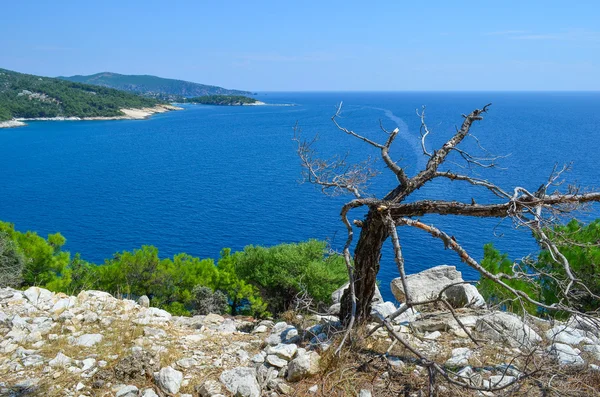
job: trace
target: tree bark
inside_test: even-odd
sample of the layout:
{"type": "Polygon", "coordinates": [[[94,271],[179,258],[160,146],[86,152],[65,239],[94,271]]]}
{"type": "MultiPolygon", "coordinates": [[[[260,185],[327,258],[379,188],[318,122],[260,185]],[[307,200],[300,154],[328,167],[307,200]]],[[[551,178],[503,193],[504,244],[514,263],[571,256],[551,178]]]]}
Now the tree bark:
{"type": "MultiPolygon", "coordinates": [[[[355,317],[356,323],[361,323],[369,319],[371,307],[371,301],[375,291],[376,279],[380,266],[381,253],[383,244],[388,236],[387,228],[383,222],[379,213],[376,209],[370,209],[363,224],[358,242],[355,250],[354,261],[354,283],[357,302],[355,317]]],[[[343,324],[347,325],[351,317],[352,303],[349,287],[344,293],[341,303],[340,318],[343,324]]]]}

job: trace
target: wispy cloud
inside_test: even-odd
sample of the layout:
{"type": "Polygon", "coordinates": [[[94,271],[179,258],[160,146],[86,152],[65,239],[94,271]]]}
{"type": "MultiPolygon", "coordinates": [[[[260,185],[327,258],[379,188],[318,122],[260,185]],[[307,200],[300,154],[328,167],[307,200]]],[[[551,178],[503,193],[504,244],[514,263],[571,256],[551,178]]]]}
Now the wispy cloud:
{"type": "Polygon", "coordinates": [[[579,30],[566,30],[558,32],[546,33],[539,33],[521,30],[510,30],[484,33],[485,36],[503,36],[509,39],[516,40],[545,41],[571,41],[600,42],[600,32],[583,30],[577,29],[579,30]]]}
{"type": "Polygon", "coordinates": [[[497,31],[484,33],[485,36],[505,36],[523,34],[528,33],[527,31],[523,30],[506,30],[504,31],[497,31]]]}
{"type": "Polygon", "coordinates": [[[76,49],[75,48],[59,46],[47,45],[49,46],[37,46],[32,49],[35,51],[58,52],[68,51],[72,51],[76,49]]]}

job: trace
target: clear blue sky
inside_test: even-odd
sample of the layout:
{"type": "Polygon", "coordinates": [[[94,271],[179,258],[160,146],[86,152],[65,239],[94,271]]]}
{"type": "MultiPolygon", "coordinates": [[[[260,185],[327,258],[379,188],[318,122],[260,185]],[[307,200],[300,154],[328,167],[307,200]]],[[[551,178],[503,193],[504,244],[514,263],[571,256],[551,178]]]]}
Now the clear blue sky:
{"type": "Polygon", "coordinates": [[[0,67],[23,72],[50,76],[82,74],[110,71],[127,74],[150,74],[227,87],[260,91],[321,90],[600,90],[600,0],[546,1],[403,1],[399,0],[379,1],[171,1],[49,1],[5,0],[0,8],[0,67]]]}

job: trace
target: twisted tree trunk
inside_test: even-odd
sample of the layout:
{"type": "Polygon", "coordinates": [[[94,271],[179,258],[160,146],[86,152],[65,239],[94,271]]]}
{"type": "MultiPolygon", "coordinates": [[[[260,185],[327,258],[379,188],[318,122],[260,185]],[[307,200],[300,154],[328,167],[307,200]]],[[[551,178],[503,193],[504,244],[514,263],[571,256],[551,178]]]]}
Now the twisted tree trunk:
{"type": "MultiPolygon", "coordinates": [[[[354,260],[355,266],[354,270],[355,290],[357,302],[356,311],[356,320],[361,321],[369,318],[371,307],[371,301],[375,291],[376,279],[380,266],[382,247],[388,236],[387,228],[382,221],[381,216],[375,209],[371,209],[368,213],[363,224],[358,242],[355,251],[354,260]]],[[[352,304],[350,293],[350,289],[347,289],[342,298],[341,305],[340,318],[344,324],[347,324],[351,316],[352,304]]]]}

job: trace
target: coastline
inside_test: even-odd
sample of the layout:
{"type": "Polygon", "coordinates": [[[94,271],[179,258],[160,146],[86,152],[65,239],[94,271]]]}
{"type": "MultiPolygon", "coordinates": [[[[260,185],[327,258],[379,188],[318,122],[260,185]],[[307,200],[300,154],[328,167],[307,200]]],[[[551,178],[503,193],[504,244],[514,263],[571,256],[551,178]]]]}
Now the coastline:
{"type": "Polygon", "coordinates": [[[157,113],[163,113],[171,111],[183,110],[183,108],[172,105],[159,105],[149,108],[141,108],[137,109],[133,108],[125,108],[119,110],[124,114],[121,116],[105,116],[93,117],[59,117],[37,118],[17,118],[8,121],[0,122],[0,128],[10,128],[26,126],[26,121],[89,121],[112,120],[141,120],[146,119],[157,113]]]}

